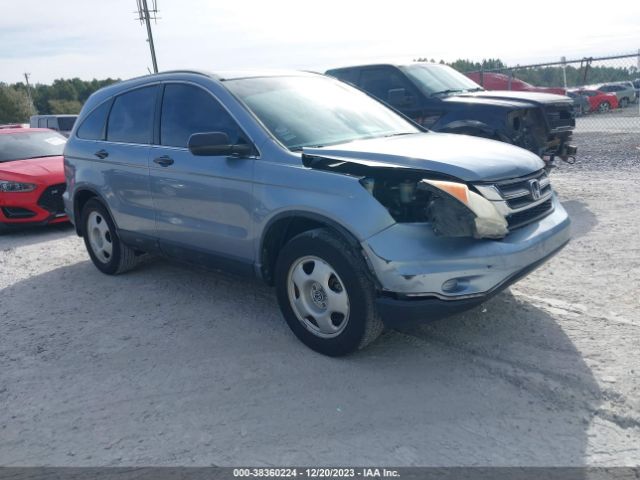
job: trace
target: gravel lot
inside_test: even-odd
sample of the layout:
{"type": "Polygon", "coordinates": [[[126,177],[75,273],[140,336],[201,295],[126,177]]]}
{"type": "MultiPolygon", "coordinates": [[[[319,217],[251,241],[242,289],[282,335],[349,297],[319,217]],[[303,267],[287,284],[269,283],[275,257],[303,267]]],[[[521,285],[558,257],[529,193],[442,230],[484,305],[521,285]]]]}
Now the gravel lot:
{"type": "Polygon", "coordinates": [[[561,254],[507,291],[473,311],[404,332],[388,332],[365,351],[343,359],[326,358],[307,349],[287,330],[270,288],[221,274],[197,271],[156,259],[121,277],[102,276],[90,263],[82,243],[68,227],[22,231],[0,237],[0,465],[334,465],[341,464],[436,465],[638,465],[640,461],[640,222],[640,139],[638,134],[576,135],[581,154],[578,164],[560,167],[552,179],[574,221],[574,240],[561,254]]]}

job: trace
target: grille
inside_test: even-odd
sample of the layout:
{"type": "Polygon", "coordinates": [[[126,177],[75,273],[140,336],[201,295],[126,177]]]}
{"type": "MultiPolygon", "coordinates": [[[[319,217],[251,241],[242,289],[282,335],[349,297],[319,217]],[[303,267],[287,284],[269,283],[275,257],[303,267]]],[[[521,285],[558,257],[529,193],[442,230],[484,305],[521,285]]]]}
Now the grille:
{"type": "Polygon", "coordinates": [[[550,127],[552,130],[562,128],[571,127],[575,127],[575,117],[572,104],[567,106],[561,105],[563,106],[549,106],[545,108],[546,117],[550,127]]]}
{"type": "Polygon", "coordinates": [[[552,200],[549,199],[533,207],[513,214],[507,217],[508,226],[511,230],[528,224],[549,214],[553,209],[552,200]]]}
{"type": "Polygon", "coordinates": [[[5,217],[12,219],[17,219],[30,218],[36,215],[36,213],[30,210],[24,208],[18,207],[2,207],[2,211],[5,217]]]}
{"type": "Polygon", "coordinates": [[[518,209],[526,207],[532,203],[551,194],[551,186],[548,175],[543,169],[531,175],[499,183],[496,186],[505,200],[508,206],[512,209],[518,209]],[[532,181],[537,181],[540,188],[540,195],[538,199],[534,199],[531,184],[532,181]]]}
{"type": "Polygon", "coordinates": [[[58,184],[47,187],[38,200],[38,205],[54,214],[64,213],[64,206],[62,196],[66,188],[66,184],[58,184]]]}

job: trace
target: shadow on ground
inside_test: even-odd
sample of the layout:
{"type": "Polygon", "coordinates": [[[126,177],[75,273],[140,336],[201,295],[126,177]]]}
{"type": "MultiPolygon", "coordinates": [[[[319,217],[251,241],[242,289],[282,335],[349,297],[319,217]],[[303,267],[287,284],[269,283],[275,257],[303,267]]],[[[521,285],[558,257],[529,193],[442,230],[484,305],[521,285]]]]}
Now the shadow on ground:
{"type": "Polygon", "coordinates": [[[335,360],[312,352],[297,341],[279,314],[271,288],[216,273],[204,273],[161,261],[153,261],[119,278],[102,275],[88,262],[81,262],[21,281],[1,291],[0,320],[0,465],[337,465],[341,464],[436,465],[581,465],[585,456],[591,414],[600,403],[600,390],[580,354],[552,316],[505,293],[471,312],[407,331],[387,333],[367,349],[349,357],[335,360]]]}
{"type": "Polygon", "coordinates": [[[598,223],[598,220],[594,213],[590,210],[587,203],[577,200],[568,200],[561,203],[568,213],[572,221],[571,232],[574,239],[587,235],[598,223]]]}
{"type": "Polygon", "coordinates": [[[58,239],[75,234],[74,227],[69,223],[63,223],[46,226],[37,226],[13,227],[5,231],[0,231],[0,250],[4,250],[46,242],[58,239]]]}

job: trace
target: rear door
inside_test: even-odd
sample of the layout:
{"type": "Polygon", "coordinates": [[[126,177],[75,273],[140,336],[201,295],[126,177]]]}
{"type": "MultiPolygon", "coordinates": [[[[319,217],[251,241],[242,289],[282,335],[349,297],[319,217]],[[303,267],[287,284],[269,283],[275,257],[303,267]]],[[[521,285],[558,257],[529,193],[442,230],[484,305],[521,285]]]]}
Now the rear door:
{"type": "Polygon", "coordinates": [[[85,119],[79,127],[76,135],[78,140],[73,142],[73,148],[68,149],[70,154],[77,158],[75,163],[78,170],[75,175],[80,183],[86,183],[91,187],[98,190],[102,198],[106,201],[115,222],[123,237],[140,243],[145,239],[150,240],[155,232],[154,211],[150,193],[148,161],[152,139],[153,124],[159,84],[137,88],[120,94],[96,107],[85,119]]]}
{"type": "Polygon", "coordinates": [[[160,144],[152,147],[150,162],[150,175],[152,196],[156,211],[156,229],[161,248],[167,255],[216,266],[223,263],[228,267],[251,269],[253,258],[252,225],[251,214],[254,207],[252,196],[252,181],[255,158],[236,158],[228,156],[195,156],[187,149],[188,139],[193,133],[216,132],[225,132],[232,143],[249,143],[248,138],[220,102],[204,87],[189,83],[165,83],[158,131],[160,144]]]}

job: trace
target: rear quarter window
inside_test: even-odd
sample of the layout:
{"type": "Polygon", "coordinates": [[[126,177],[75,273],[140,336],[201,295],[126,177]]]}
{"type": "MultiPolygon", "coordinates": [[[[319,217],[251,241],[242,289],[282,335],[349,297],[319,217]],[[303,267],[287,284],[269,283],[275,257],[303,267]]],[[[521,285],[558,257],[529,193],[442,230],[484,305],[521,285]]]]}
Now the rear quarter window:
{"type": "Polygon", "coordinates": [[[109,100],[96,108],[87,116],[80,126],[77,132],[77,136],[80,138],[90,140],[104,140],[104,131],[107,117],[111,103],[109,100]]]}

